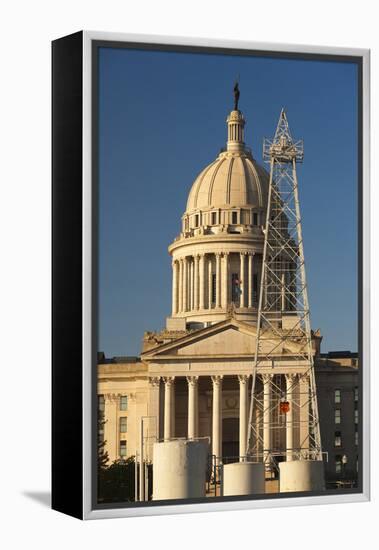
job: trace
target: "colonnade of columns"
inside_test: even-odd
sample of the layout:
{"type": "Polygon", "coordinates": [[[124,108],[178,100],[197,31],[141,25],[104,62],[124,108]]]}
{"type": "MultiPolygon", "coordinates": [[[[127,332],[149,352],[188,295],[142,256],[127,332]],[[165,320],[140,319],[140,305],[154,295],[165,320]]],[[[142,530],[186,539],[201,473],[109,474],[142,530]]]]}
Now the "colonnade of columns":
{"type": "MultiPolygon", "coordinates": [[[[211,377],[213,390],[212,403],[212,454],[219,459],[222,457],[222,387],[223,375],[215,375],[211,377]]],[[[198,388],[199,376],[186,376],[188,387],[188,413],[187,436],[190,440],[199,437],[199,418],[198,395],[198,388]]],[[[239,409],[239,451],[240,457],[245,456],[248,424],[248,386],[249,376],[245,375],[238,376],[240,390],[239,409]]],[[[163,377],[164,387],[164,421],[163,434],[164,440],[169,440],[174,437],[175,431],[175,423],[174,389],[175,377],[163,377]]]]}
{"type": "MultiPolygon", "coordinates": [[[[309,401],[310,397],[309,390],[309,378],[308,374],[300,374],[290,373],[284,375],[285,383],[285,399],[289,405],[288,411],[285,414],[285,446],[286,450],[285,457],[287,461],[292,461],[294,458],[295,447],[300,451],[309,450],[309,401]],[[298,443],[295,445],[295,433],[298,443]]],[[[265,374],[261,376],[263,387],[263,404],[262,408],[263,424],[263,457],[265,461],[272,447],[273,443],[272,438],[273,432],[270,428],[272,421],[274,424],[272,403],[273,397],[273,374],[265,374]]]]}
{"type": "Polygon", "coordinates": [[[258,284],[254,285],[254,252],[249,251],[235,252],[224,251],[222,252],[196,254],[174,260],[172,264],[173,272],[172,297],[172,315],[188,311],[192,311],[216,308],[225,308],[233,300],[232,289],[231,254],[239,255],[238,283],[239,293],[239,307],[252,308],[257,299],[258,284]]]}
{"type": "MultiPolygon", "coordinates": [[[[300,376],[297,381],[297,374],[285,374],[286,386],[286,398],[290,405],[289,410],[286,414],[285,427],[286,461],[293,460],[295,418],[293,404],[298,401],[300,418],[296,420],[299,430],[300,448],[306,449],[308,444],[307,436],[309,428],[307,424],[308,420],[308,402],[309,380],[300,376]],[[294,386],[301,388],[299,395],[295,396],[294,386]]],[[[263,459],[267,457],[272,448],[272,435],[271,424],[273,411],[272,406],[273,374],[265,374],[260,376],[263,388],[262,413],[255,419],[257,423],[261,423],[263,451],[263,459]]],[[[212,453],[219,461],[222,456],[222,391],[223,375],[212,375],[211,379],[212,383],[212,453]]],[[[245,457],[248,431],[249,375],[238,375],[239,385],[239,455],[241,460],[245,457]]],[[[192,439],[199,437],[199,411],[198,398],[199,376],[187,376],[188,394],[188,413],[187,438],[192,439]]],[[[175,377],[163,377],[164,387],[164,439],[169,440],[175,436],[175,416],[174,391],[175,377]]]]}

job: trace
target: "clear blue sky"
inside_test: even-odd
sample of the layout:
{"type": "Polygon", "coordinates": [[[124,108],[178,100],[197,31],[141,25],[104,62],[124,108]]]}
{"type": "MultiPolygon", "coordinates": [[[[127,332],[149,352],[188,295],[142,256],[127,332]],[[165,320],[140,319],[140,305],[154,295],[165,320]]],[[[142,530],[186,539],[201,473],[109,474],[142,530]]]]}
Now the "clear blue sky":
{"type": "Polygon", "coordinates": [[[197,174],[214,159],[226,140],[225,118],[233,106],[232,90],[236,75],[240,76],[240,107],[247,121],[245,140],[257,160],[262,163],[262,138],[273,136],[282,105],[286,108],[292,136],[304,139],[305,160],[298,171],[312,328],[320,328],[323,335],[323,350],[357,350],[357,68],[355,64],[344,63],[163,52],[101,48],[99,64],[100,183],[99,202],[99,349],[108,355],[139,355],[144,331],[162,329],[171,310],[171,261],[167,248],[179,231],[188,193],[197,174]]]}

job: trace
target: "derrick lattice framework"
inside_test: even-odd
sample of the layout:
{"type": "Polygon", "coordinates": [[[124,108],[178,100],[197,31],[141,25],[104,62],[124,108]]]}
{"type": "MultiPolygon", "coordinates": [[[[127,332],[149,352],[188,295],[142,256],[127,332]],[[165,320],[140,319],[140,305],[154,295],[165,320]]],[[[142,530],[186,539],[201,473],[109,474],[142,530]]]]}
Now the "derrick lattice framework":
{"type": "Polygon", "coordinates": [[[252,382],[247,445],[247,456],[254,460],[263,460],[268,470],[282,460],[295,460],[302,459],[321,460],[322,456],[312,347],[312,338],[306,278],[296,164],[303,161],[303,142],[292,140],[285,111],[282,109],[275,135],[272,140],[265,139],[263,145],[264,160],[270,164],[270,180],[266,222],[264,230],[265,236],[257,326],[257,337],[252,382]]]}

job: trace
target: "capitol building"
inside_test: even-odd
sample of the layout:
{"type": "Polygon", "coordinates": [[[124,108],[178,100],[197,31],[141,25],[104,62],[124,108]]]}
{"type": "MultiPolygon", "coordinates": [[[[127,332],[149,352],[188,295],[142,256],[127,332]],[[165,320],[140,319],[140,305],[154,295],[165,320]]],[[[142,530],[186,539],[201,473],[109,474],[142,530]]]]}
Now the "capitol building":
{"type": "MultiPolygon", "coordinates": [[[[227,132],[226,146],[210,164],[203,168],[193,183],[180,222],[180,232],[167,249],[172,259],[172,296],[171,313],[160,332],[144,332],[140,357],[105,357],[103,353],[98,353],[98,390],[99,408],[105,415],[101,434],[110,462],[139,454],[142,425],[146,461],[153,461],[152,447],[154,442],[182,438],[208,438],[212,455],[220,462],[240,461],[246,454],[251,377],[257,337],[257,318],[264,240],[264,227],[269,189],[269,174],[256,160],[244,140],[246,120],[242,112],[235,107],[226,118],[227,132]]],[[[358,354],[345,351],[321,353],[321,331],[312,331],[312,345],[318,394],[322,447],[328,458],[325,464],[327,479],[336,480],[341,479],[345,465],[353,478],[358,468],[358,354]]],[[[258,391],[264,392],[265,399],[270,400],[270,386],[277,371],[273,374],[272,365],[261,363],[257,378],[258,391]]],[[[283,433],[287,439],[287,447],[307,447],[307,435],[301,427],[283,433]]],[[[286,446],[282,433],[263,433],[262,438],[272,451],[286,446]]],[[[293,375],[290,362],[284,360],[288,350],[283,348],[280,374],[285,385],[293,375]]],[[[253,419],[258,431],[264,432],[263,420],[257,411],[253,419]]]]}

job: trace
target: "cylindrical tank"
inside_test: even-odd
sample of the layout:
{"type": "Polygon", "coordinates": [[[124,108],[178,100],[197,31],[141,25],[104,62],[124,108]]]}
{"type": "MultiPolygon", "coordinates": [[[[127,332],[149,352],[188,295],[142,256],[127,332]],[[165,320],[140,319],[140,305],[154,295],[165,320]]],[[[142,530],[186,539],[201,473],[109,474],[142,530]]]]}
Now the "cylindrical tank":
{"type": "Polygon", "coordinates": [[[208,465],[209,444],[207,440],[174,440],[165,442],[155,443],[153,449],[153,500],[182,499],[205,497],[206,485],[206,477],[208,465]]]}
{"type": "Polygon", "coordinates": [[[260,494],[265,493],[265,472],[263,463],[241,462],[229,464],[223,466],[223,496],[243,495],[260,494]]]}
{"type": "Polygon", "coordinates": [[[324,474],[324,465],[322,461],[312,460],[294,460],[296,461],[281,462],[279,465],[280,474],[279,481],[280,492],[318,491],[325,489],[324,474]]]}

